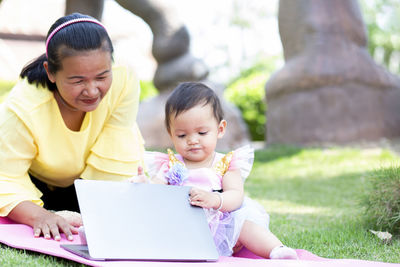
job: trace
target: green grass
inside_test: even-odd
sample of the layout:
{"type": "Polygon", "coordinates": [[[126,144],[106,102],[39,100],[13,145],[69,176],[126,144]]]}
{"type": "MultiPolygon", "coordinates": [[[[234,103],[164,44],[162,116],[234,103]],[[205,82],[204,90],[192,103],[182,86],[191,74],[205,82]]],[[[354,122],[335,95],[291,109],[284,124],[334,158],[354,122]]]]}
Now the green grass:
{"type": "MultiPolygon", "coordinates": [[[[253,169],[245,185],[247,195],[260,202],[271,216],[270,228],[285,244],[294,248],[305,249],[319,256],[329,258],[348,258],[400,263],[400,241],[397,237],[389,244],[385,244],[369,232],[365,223],[364,210],[360,205],[361,200],[368,177],[373,171],[384,166],[389,166],[399,161],[399,157],[387,150],[381,149],[321,148],[302,148],[287,146],[272,146],[266,149],[256,151],[256,157],[253,169]]],[[[44,255],[15,249],[2,245],[0,249],[0,266],[13,266],[17,265],[32,266],[81,266],[73,262],[44,255]]]]}
{"type": "Polygon", "coordinates": [[[50,267],[63,266],[71,266],[75,267],[80,266],[86,266],[81,264],[71,261],[34,252],[14,249],[4,245],[0,243],[0,266],[5,267],[24,266],[35,267],[52,266],[50,267]]]}
{"type": "Polygon", "coordinates": [[[365,190],[366,182],[370,173],[382,166],[390,165],[394,162],[400,160],[397,156],[386,150],[378,149],[369,149],[331,148],[327,149],[313,148],[306,149],[291,147],[274,146],[268,149],[257,151],[255,164],[252,172],[245,185],[246,191],[249,196],[259,201],[264,206],[271,216],[270,228],[284,243],[292,247],[306,249],[320,256],[330,258],[349,258],[400,263],[400,240],[396,237],[391,244],[386,245],[370,233],[365,223],[364,210],[360,203],[365,190]]]}
{"type": "Polygon", "coordinates": [[[379,169],[369,177],[369,182],[370,182],[363,202],[366,208],[366,213],[371,220],[371,224],[378,230],[387,231],[399,235],[400,233],[400,165],[397,163],[392,166],[379,169]]]}

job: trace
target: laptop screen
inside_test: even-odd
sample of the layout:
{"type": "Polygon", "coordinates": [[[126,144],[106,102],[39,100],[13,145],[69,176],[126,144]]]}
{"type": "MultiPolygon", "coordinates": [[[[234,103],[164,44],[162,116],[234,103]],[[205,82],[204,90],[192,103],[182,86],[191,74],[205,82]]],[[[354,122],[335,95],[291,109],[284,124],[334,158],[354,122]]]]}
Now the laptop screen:
{"type": "Polygon", "coordinates": [[[190,187],[173,186],[156,184],[149,184],[86,180],[76,180],[75,185],[85,231],[89,253],[92,258],[103,259],[123,259],[211,261],[218,260],[218,253],[215,247],[203,208],[191,206],[188,200],[190,187]]]}

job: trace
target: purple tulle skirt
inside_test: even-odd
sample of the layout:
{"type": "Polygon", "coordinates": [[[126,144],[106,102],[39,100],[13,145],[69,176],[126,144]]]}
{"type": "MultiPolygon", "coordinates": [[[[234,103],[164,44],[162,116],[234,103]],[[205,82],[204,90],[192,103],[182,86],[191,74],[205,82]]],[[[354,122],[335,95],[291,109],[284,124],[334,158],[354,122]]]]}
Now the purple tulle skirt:
{"type": "Polygon", "coordinates": [[[232,212],[223,212],[211,209],[205,209],[210,229],[213,236],[215,244],[220,255],[223,256],[231,256],[233,252],[233,248],[237,243],[243,225],[246,219],[269,229],[269,216],[261,205],[257,202],[245,196],[242,206],[238,209],[232,212]]]}

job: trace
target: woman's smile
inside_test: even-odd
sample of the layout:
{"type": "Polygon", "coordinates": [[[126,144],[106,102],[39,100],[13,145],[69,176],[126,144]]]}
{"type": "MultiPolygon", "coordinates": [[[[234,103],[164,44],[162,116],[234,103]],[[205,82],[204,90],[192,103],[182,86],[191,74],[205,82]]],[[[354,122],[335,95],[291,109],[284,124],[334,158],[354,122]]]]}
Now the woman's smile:
{"type": "Polygon", "coordinates": [[[81,101],[86,104],[88,105],[92,105],[96,103],[99,99],[99,97],[95,97],[97,98],[82,99],[81,101]]]}

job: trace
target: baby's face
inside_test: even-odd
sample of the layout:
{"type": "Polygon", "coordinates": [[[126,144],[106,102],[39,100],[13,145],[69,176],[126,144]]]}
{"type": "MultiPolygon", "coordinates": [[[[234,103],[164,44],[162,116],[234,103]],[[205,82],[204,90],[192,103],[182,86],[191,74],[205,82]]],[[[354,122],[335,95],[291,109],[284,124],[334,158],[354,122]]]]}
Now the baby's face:
{"type": "Polygon", "coordinates": [[[226,123],[225,121],[218,122],[214,117],[212,107],[209,105],[203,105],[201,104],[181,113],[176,117],[171,117],[170,125],[171,127],[171,138],[176,150],[184,158],[186,166],[190,167],[190,164],[195,165],[198,167],[210,167],[201,165],[211,164],[218,138],[220,138],[224,135],[226,123]]]}

